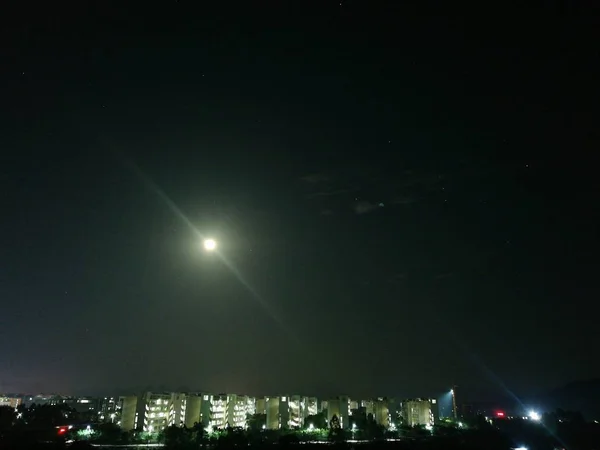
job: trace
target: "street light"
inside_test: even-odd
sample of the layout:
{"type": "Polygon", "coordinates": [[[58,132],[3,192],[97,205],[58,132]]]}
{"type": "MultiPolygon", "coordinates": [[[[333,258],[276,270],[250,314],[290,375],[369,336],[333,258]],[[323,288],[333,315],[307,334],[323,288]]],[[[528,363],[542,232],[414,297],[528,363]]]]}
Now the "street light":
{"type": "Polygon", "coordinates": [[[213,251],[216,249],[217,245],[216,241],[213,239],[205,239],[203,243],[204,247],[205,250],[209,251],[213,251]]]}

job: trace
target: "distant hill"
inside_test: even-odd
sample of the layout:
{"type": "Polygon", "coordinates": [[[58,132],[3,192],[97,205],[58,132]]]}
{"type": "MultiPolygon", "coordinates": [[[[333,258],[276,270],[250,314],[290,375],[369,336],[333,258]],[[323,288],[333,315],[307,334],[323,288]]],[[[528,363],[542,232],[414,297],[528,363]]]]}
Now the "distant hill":
{"type": "Polygon", "coordinates": [[[559,408],[566,410],[578,411],[582,413],[587,420],[600,419],[600,378],[590,380],[573,382],[566,385],[547,392],[541,395],[536,399],[536,403],[541,406],[544,410],[553,410],[559,408]]]}

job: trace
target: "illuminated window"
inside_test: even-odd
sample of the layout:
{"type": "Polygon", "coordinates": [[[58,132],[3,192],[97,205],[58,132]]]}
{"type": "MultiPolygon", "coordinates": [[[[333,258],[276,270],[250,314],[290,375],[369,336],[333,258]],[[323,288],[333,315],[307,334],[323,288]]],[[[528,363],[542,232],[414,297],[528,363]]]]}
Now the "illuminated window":
{"type": "Polygon", "coordinates": [[[286,402],[287,401],[285,396],[280,398],[282,399],[281,400],[284,402],[286,402]]]}

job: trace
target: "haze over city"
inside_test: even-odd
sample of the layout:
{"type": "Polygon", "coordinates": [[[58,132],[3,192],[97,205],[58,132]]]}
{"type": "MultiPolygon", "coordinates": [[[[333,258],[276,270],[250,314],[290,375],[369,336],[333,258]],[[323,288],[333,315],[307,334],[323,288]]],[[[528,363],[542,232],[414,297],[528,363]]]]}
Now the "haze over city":
{"type": "Polygon", "coordinates": [[[48,7],[16,16],[6,31],[4,64],[0,73],[2,219],[0,223],[0,392],[91,394],[152,389],[269,394],[435,396],[458,384],[465,399],[497,399],[536,395],[574,381],[598,377],[600,364],[591,351],[600,344],[595,315],[584,313],[597,297],[598,205],[591,155],[599,142],[592,126],[598,103],[591,21],[576,11],[545,9],[534,30],[528,13],[506,23],[482,17],[473,21],[451,14],[409,16],[401,7],[339,0],[281,6],[265,12],[249,7],[198,13],[190,3],[181,1],[129,11],[111,6],[64,11],[48,7]]]}

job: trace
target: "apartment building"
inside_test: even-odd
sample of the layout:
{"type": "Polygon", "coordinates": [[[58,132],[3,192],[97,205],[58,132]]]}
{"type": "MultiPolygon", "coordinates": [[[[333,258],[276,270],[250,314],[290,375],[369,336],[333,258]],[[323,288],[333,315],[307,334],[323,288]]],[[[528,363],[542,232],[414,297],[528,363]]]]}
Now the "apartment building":
{"type": "Polygon", "coordinates": [[[420,425],[429,426],[433,426],[438,421],[439,417],[438,407],[436,399],[411,399],[402,401],[402,417],[406,425],[411,426],[416,426],[420,425]]]}
{"type": "Polygon", "coordinates": [[[331,398],[327,400],[327,420],[329,424],[334,416],[336,415],[340,422],[340,426],[343,428],[349,428],[349,410],[350,402],[348,396],[336,396],[338,397],[331,398]]]}
{"type": "Polygon", "coordinates": [[[228,396],[225,394],[219,394],[215,395],[209,394],[203,394],[201,402],[201,422],[207,431],[211,431],[217,429],[222,429],[226,428],[228,423],[227,410],[228,396]]]}
{"type": "Polygon", "coordinates": [[[279,397],[265,397],[266,413],[266,429],[274,429],[287,428],[289,423],[290,415],[288,400],[289,402],[289,397],[285,396],[279,397]]]}
{"type": "Polygon", "coordinates": [[[373,401],[373,417],[376,423],[382,426],[387,430],[390,426],[390,401],[386,398],[378,398],[373,401]]]}
{"type": "Polygon", "coordinates": [[[256,413],[256,401],[254,398],[243,395],[237,395],[233,394],[227,396],[227,425],[234,428],[238,427],[243,428],[247,428],[247,417],[256,413]]]}

